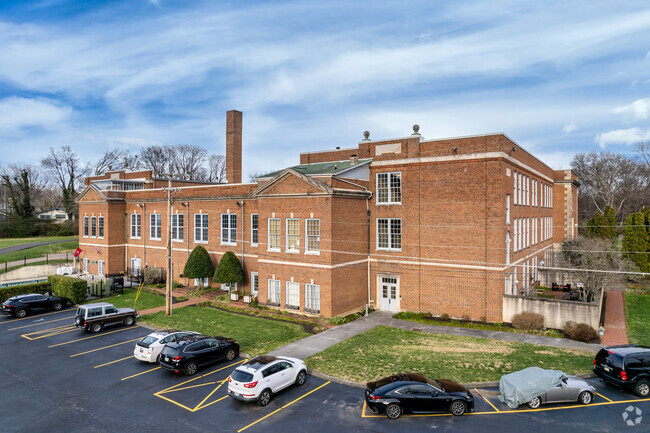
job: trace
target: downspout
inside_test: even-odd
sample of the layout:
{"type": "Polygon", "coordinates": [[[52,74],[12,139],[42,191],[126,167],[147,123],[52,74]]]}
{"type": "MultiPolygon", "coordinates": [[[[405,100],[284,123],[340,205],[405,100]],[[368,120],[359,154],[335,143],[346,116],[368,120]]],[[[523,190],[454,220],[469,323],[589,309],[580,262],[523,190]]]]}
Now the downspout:
{"type": "MultiPolygon", "coordinates": [[[[241,201],[242,211],[242,223],[241,221],[242,229],[242,243],[241,241],[242,247],[241,245],[242,251],[242,261],[241,259],[242,266],[242,270],[244,274],[244,281],[246,276],[245,263],[244,249],[245,239],[245,201],[243,200],[241,201]]],[[[242,282],[242,287],[243,285],[243,280],[242,282]]],[[[239,294],[239,289],[238,292],[239,294]]]]}
{"type": "Polygon", "coordinates": [[[143,249],[143,259],[142,268],[141,268],[144,275],[144,268],[146,268],[146,203],[143,203],[142,206],[143,210],[142,227],[143,249]]]}
{"type": "Polygon", "coordinates": [[[371,300],[371,285],[370,250],[370,219],[371,213],[369,209],[369,201],[372,197],[372,192],[371,192],[367,199],[366,203],[367,207],[367,240],[368,238],[367,246],[367,291],[368,301],[366,307],[366,316],[368,316],[368,311],[370,306],[371,300]]]}
{"type": "Polygon", "coordinates": [[[128,212],[125,212],[125,233],[124,231],[125,237],[125,241],[124,246],[125,244],[124,259],[124,266],[125,274],[128,267],[128,236],[129,232],[128,217],[128,212]]]}

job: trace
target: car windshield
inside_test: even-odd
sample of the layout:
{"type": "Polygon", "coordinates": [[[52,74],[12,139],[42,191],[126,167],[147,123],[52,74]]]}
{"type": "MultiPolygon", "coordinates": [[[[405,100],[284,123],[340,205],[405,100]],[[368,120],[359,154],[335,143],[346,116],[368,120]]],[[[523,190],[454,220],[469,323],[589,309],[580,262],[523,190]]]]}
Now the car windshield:
{"type": "Polygon", "coordinates": [[[142,343],[149,344],[153,343],[159,340],[158,339],[158,338],[151,336],[147,336],[141,340],[142,343]]]}
{"type": "Polygon", "coordinates": [[[178,350],[177,348],[173,348],[168,346],[165,346],[161,352],[163,356],[173,357],[178,356],[179,351],[178,350]]]}
{"type": "Polygon", "coordinates": [[[253,378],[253,375],[247,372],[242,371],[238,370],[236,370],[231,374],[231,378],[236,381],[246,383],[251,382],[253,378]]]}

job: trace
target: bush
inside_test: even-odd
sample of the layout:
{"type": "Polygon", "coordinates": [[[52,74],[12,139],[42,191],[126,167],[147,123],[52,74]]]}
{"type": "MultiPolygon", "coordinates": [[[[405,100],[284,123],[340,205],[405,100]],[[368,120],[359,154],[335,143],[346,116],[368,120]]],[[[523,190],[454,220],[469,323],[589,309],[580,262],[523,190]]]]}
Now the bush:
{"type": "Polygon", "coordinates": [[[571,321],[567,321],[563,327],[563,331],[568,335],[570,339],[583,342],[589,342],[597,338],[597,332],[589,325],[585,323],[578,323],[571,321]]]}
{"type": "Polygon", "coordinates": [[[66,276],[50,275],[48,279],[49,284],[54,295],[68,299],[71,303],[76,304],[80,303],[86,298],[87,284],[86,280],[66,276]]]}
{"type": "Polygon", "coordinates": [[[229,251],[224,254],[215,271],[214,276],[214,281],[218,283],[225,284],[242,283],[244,276],[241,263],[234,253],[229,251]]]}
{"type": "Polygon", "coordinates": [[[172,280],[172,289],[175,289],[181,287],[181,288],[185,286],[183,284],[178,282],[174,280],[172,280]]]}
{"type": "Polygon", "coordinates": [[[530,330],[542,330],[544,326],[544,316],[540,314],[531,312],[522,312],[513,316],[512,321],[512,326],[517,329],[530,330]]]}
{"type": "Polygon", "coordinates": [[[166,273],[165,269],[158,267],[148,267],[144,269],[144,285],[157,284],[161,284],[166,283],[166,273]]]}
{"type": "Polygon", "coordinates": [[[45,294],[50,292],[50,282],[40,282],[38,283],[32,283],[12,286],[0,288],[0,302],[3,302],[8,299],[14,296],[23,294],[34,293],[45,294]]]}
{"type": "Polygon", "coordinates": [[[185,265],[183,273],[184,273],[184,277],[191,278],[197,278],[201,280],[201,286],[204,278],[212,277],[214,273],[214,266],[207,250],[203,247],[199,245],[193,249],[185,265]]]}
{"type": "Polygon", "coordinates": [[[447,313],[443,313],[442,315],[441,313],[440,320],[444,321],[448,321],[449,319],[449,315],[447,313]]]}

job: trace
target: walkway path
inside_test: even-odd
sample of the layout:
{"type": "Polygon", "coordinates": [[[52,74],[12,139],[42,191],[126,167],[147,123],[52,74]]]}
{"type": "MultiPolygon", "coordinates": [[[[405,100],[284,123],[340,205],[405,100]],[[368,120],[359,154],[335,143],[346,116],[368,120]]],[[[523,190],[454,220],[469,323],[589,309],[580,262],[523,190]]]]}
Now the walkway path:
{"type": "Polygon", "coordinates": [[[340,342],[378,326],[389,326],[409,330],[419,330],[423,332],[440,334],[482,338],[521,342],[553,347],[578,350],[595,353],[602,347],[597,344],[588,344],[566,339],[514,333],[430,325],[392,318],[392,313],[377,311],[368,316],[356,320],[349,323],[297,341],[272,351],[268,355],[279,355],[290,356],[305,359],[318,353],[340,342]]]}
{"type": "Polygon", "coordinates": [[[65,240],[49,241],[43,242],[39,242],[9,246],[11,247],[0,248],[0,256],[6,254],[22,250],[36,247],[50,244],[66,242],[74,241],[76,239],[67,239],[65,240]]]}
{"type": "Polygon", "coordinates": [[[624,289],[608,289],[607,292],[605,316],[605,332],[601,340],[604,345],[610,346],[615,345],[628,344],[624,297],[623,298],[624,289]]]}

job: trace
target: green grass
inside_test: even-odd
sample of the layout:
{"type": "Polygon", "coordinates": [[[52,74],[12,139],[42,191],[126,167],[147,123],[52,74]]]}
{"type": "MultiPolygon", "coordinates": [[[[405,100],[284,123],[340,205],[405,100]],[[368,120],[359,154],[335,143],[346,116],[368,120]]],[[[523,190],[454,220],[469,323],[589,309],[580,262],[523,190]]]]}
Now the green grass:
{"type": "Polygon", "coordinates": [[[136,297],[137,290],[124,288],[124,295],[119,294],[110,297],[83,302],[85,303],[106,302],[113,304],[116,308],[135,308],[140,311],[165,305],[165,297],[161,295],[148,292],[143,290],[140,294],[134,307],[134,301],[136,297]]]}
{"type": "Polygon", "coordinates": [[[545,331],[529,331],[493,324],[484,323],[462,322],[454,320],[448,321],[438,320],[424,313],[401,312],[394,315],[394,318],[420,323],[441,326],[466,328],[493,331],[499,331],[520,334],[528,334],[559,338],[563,338],[565,336],[559,332],[552,329],[545,331]]]}
{"type": "MultiPolygon", "coordinates": [[[[36,266],[41,266],[46,264],[45,259],[41,262],[29,263],[28,262],[26,266],[22,265],[7,267],[7,272],[25,267],[36,266]]],[[[67,261],[64,259],[59,259],[55,260],[50,260],[49,259],[48,264],[58,264],[71,263],[73,262],[69,260],[67,261]]],[[[5,269],[3,265],[1,268],[0,266],[0,275],[5,274],[5,269]]]]}
{"type": "Polygon", "coordinates": [[[650,295],[645,295],[625,294],[625,308],[627,323],[628,338],[630,343],[640,344],[650,346],[650,295]]]}
{"type": "Polygon", "coordinates": [[[142,320],[147,324],[161,328],[170,328],[190,330],[213,336],[224,336],[236,339],[240,345],[240,350],[252,356],[256,356],[267,352],[296,340],[303,338],[309,335],[300,325],[231,313],[208,307],[184,307],[174,311],[173,316],[166,316],[164,312],[161,312],[143,316],[142,320]]]}
{"type": "Polygon", "coordinates": [[[310,368],[320,372],[353,381],[363,383],[401,372],[419,373],[433,378],[454,380],[461,383],[492,381],[498,381],[502,375],[531,366],[536,366],[547,369],[557,369],[569,374],[587,373],[591,371],[593,355],[589,353],[515,342],[424,333],[380,326],[331,347],[309,358],[306,362],[310,368]]]}
{"type": "Polygon", "coordinates": [[[10,238],[0,239],[0,248],[11,247],[9,246],[19,245],[38,242],[44,242],[62,240],[78,240],[78,236],[53,236],[49,237],[43,237],[21,238],[10,238]]]}
{"type": "MultiPolygon", "coordinates": [[[[0,255],[0,263],[22,260],[26,257],[27,259],[44,257],[47,254],[53,254],[67,251],[72,252],[78,247],[78,243],[77,239],[72,241],[59,243],[40,246],[14,252],[8,254],[0,255]]],[[[71,253],[69,257],[73,257],[71,253]]]]}

